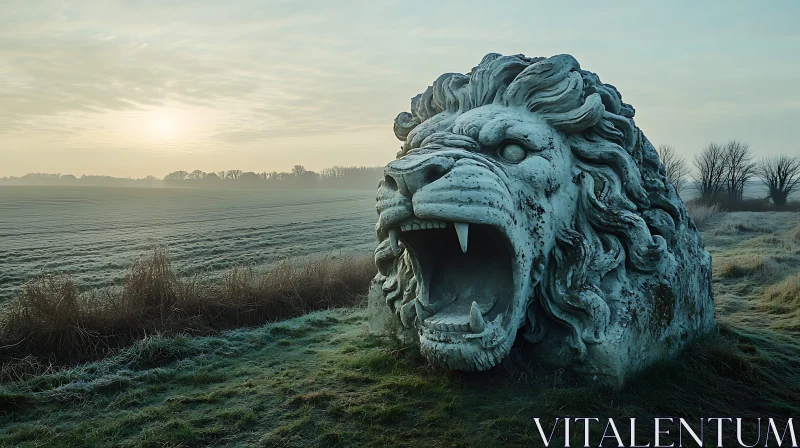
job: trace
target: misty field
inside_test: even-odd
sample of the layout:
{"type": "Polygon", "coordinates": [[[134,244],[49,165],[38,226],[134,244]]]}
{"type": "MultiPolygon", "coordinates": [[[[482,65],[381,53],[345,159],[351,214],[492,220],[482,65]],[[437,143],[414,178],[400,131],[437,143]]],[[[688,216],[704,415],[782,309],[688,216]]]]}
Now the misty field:
{"type": "Polygon", "coordinates": [[[335,253],[367,253],[375,244],[374,192],[367,190],[211,190],[170,188],[0,187],[0,302],[11,298],[22,283],[46,270],[66,272],[84,289],[102,288],[118,285],[134,259],[154,246],[167,246],[175,266],[185,275],[207,272],[221,272],[234,266],[267,265],[289,257],[300,259],[307,256],[335,253]]]}
{"type": "MultiPolygon", "coordinates": [[[[398,446],[540,446],[541,440],[531,418],[540,417],[551,424],[553,417],[588,416],[641,419],[643,433],[652,435],[652,417],[679,416],[694,422],[706,416],[744,417],[746,433],[755,441],[755,417],[797,417],[800,407],[800,213],[710,213],[701,229],[708,249],[712,254],[719,331],[693,344],[681,358],[655,366],[618,392],[593,388],[575,382],[568,373],[531,366],[514,350],[508,360],[491,372],[477,374],[445,373],[430,369],[415,351],[366,334],[366,311],[361,307],[321,311],[281,322],[202,337],[152,335],[100,361],[4,382],[0,387],[0,446],[263,446],[267,447],[398,446]]],[[[573,446],[582,446],[582,431],[573,431],[573,446]]],[[[709,428],[706,443],[715,443],[715,431],[709,428]]],[[[604,427],[592,427],[595,441],[604,427]]]]}

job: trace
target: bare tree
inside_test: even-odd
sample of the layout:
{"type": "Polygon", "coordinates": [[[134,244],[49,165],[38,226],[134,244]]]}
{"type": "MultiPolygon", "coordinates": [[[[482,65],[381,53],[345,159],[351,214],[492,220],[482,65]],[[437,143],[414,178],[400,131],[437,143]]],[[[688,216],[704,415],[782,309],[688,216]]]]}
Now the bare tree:
{"type": "Polygon", "coordinates": [[[667,180],[673,185],[678,195],[682,191],[686,184],[686,179],[689,173],[689,168],[684,158],[679,156],[673,146],[669,145],[659,145],[657,152],[664,168],[667,180]]]}
{"type": "Polygon", "coordinates": [[[307,171],[305,167],[302,165],[294,165],[292,169],[292,174],[296,177],[300,177],[307,171]]]}
{"type": "Polygon", "coordinates": [[[693,163],[698,172],[693,181],[700,194],[700,198],[703,202],[710,203],[718,200],[725,189],[728,166],[726,158],[726,153],[722,145],[712,142],[695,156],[693,163]]]}
{"type": "Polygon", "coordinates": [[[250,184],[257,183],[261,180],[261,178],[257,173],[250,171],[252,172],[244,172],[238,177],[238,181],[243,182],[252,183],[250,184]]]}
{"type": "Polygon", "coordinates": [[[206,173],[201,170],[195,170],[188,174],[188,179],[197,180],[201,180],[205,178],[206,177],[206,173]]]}
{"type": "Polygon", "coordinates": [[[229,170],[225,172],[225,178],[228,179],[235,180],[239,178],[242,175],[243,171],[241,170],[229,170]]]}
{"type": "Polygon", "coordinates": [[[185,171],[179,170],[181,171],[177,171],[167,174],[164,179],[167,180],[184,180],[188,177],[189,173],[185,171]]]}
{"type": "Polygon", "coordinates": [[[756,163],[754,162],[752,153],[748,145],[735,140],[731,140],[722,147],[725,154],[726,167],[725,180],[725,190],[728,198],[738,202],[743,199],[744,189],[748,183],[755,175],[756,163]]]}
{"type": "Polygon", "coordinates": [[[780,155],[775,157],[770,157],[762,160],[757,166],[755,170],[755,174],[767,187],[769,191],[769,196],[777,207],[781,207],[786,204],[788,196],[798,187],[800,187],[800,156],[791,157],[784,155],[780,155]]]}

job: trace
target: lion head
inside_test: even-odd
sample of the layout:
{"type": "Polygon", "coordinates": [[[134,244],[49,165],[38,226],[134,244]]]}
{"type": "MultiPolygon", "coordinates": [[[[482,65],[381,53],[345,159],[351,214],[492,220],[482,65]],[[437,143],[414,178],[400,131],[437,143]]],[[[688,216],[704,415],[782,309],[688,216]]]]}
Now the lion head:
{"type": "Polygon", "coordinates": [[[395,119],[394,134],[404,142],[396,160],[387,165],[377,196],[379,246],[376,250],[377,282],[383,302],[404,327],[416,332],[422,352],[432,363],[458,370],[487,370],[505,358],[518,335],[540,346],[543,359],[565,365],[579,365],[587,373],[609,370],[635,370],[617,358],[649,352],[666,337],[678,339],[668,348],[656,350],[666,356],[677,351],[693,335],[708,328],[713,319],[710,279],[710,258],[684,206],[665,176],[654,148],[633,122],[634,110],[613,86],[603,83],[569,55],[538,58],[489,54],[468,74],[447,73],[439,77],[425,92],[412,98],[411,113],[403,112],[395,119]]]}

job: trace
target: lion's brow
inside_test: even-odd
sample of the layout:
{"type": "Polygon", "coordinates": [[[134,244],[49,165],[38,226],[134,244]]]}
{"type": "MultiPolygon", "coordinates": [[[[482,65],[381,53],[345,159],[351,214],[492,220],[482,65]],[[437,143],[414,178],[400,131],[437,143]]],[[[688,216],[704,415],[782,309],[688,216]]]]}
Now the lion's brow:
{"type": "Polygon", "coordinates": [[[481,152],[481,146],[476,140],[469,136],[450,132],[437,132],[425,138],[421,143],[419,148],[435,149],[440,148],[462,149],[473,152],[481,152]]]}

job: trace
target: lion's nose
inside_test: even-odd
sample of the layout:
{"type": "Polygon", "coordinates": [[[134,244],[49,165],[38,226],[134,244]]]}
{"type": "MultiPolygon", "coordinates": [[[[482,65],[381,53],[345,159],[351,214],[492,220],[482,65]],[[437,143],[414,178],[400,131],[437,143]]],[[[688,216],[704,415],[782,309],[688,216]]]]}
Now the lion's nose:
{"type": "Polygon", "coordinates": [[[401,159],[390,162],[385,171],[385,181],[384,185],[399,192],[403,195],[410,198],[415,192],[445,175],[453,166],[455,162],[452,158],[448,157],[431,155],[433,156],[407,156],[401,159]]]}

